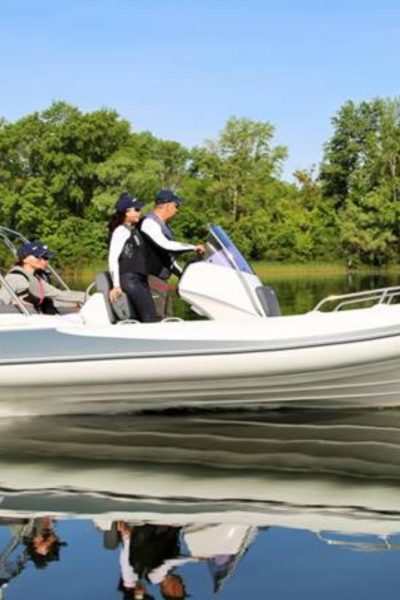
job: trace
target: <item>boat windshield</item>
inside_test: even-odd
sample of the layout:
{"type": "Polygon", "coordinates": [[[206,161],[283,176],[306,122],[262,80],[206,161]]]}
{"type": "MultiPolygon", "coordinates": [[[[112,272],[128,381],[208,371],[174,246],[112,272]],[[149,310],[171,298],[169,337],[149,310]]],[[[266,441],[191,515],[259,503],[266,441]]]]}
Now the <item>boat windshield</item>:
{"type": "Polygon", "coordinates": [[[234,244],[226,232],[220,226],[214,225],[209,225],[208,228],[209,233],[206,243],[206,253],[203,261],[233,269],[237,271],[253,274],[255,273],[249,264],[234,244]]]}

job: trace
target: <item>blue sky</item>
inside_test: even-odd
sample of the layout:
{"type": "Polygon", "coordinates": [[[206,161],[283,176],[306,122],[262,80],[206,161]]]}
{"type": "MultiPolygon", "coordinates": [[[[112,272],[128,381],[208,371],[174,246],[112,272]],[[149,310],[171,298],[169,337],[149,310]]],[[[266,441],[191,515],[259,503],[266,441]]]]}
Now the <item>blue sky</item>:
{"type": "Polygon", "coordinates": [[[331,118],[346,100],[369,100],[376,96],[394,97],[399,94],[400,38],[400,0],[61,0],[0,0],[0,115],[12,121],[33,111],[46,108],[54,100],[64,100],[88,111],[106,106],[114,109],[131,122],[135,131],[149,130],[160,138],[178,140],[189,147],[217,137],[229,117],[233,115],[272,123],[276,127],[275,143],[287,144],[290,154],[283,173],[287,179],[296,168],[308,168],[321,161],[323,144],[331,133],[331,118]]]}

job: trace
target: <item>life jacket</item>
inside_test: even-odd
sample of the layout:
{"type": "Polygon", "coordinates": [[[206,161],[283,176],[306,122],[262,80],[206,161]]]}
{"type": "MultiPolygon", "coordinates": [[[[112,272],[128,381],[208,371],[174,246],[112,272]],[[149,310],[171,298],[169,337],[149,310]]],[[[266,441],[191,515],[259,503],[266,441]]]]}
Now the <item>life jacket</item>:
{"type": "MultiPolygon", "coordinates": [[[[166,281],[171,274],[172,268],[173,256],[170,251],[165,250],[154,243],[152,239],[143,232],[141,233],[145,241],[145,250],[148,273],[166,281]]],[[[139,222],[138,226],[141,231],[141,226],[144,220],[148,218],[153,220],[160,225],[162,231],[166,238],[170,240],[174,240],[174,236],[170,227],[156,215],[153,213],[147,213],[139,222]]]]}
{"type": "Polygon", "coordinates": [[[148,274],[145,245],[141,231],[136,227],[132,228],[132,229],[129,237],[125,243],[119,257],[119,267],[120,275],[127,273],[136,273],[144,275],[148,274]]]}
{"type": "MultiPolygon", "coordinates": [[[[9,272],[9,274],[17,274],[22,276],[28,281],[28,289],[20,292],[15,292],[18,297],[33,305],[36,311],[43,314],[51,314],[49,315],[59,314],[52,299],[45,296],[38,296],[32,288],[32,280],[24,270],[22,267],[15,266],[9,272]]],[[[37,276],[37,281],[41,277],[37,276]]],[[[40,282],[38,281],[38,286],[40,285],[40,282]]]]}

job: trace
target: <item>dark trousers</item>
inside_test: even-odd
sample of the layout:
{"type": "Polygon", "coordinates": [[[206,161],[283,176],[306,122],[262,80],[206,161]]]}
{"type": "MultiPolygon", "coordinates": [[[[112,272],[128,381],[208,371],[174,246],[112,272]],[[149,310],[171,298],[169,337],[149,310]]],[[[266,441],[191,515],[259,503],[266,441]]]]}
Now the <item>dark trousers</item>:
{"type": "Polygon", "coordinates": [[[152,297],[146,275],[135,273],[126,273],[121,275],[120,281],[122,290],[126,293],[138,317],[141,322],[153,322],[157,321],[156,309],[152,297]]]}

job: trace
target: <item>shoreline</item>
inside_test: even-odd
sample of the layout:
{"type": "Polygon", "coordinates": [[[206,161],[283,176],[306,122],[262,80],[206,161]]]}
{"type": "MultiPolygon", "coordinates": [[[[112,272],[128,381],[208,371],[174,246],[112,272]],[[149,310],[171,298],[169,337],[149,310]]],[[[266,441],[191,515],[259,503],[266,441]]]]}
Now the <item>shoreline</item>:
{"type": "MultiPolygon", "coordinates": [[[[250,265],[262,281],[294,280],[307,278],[311,279],[316,278],[323,279],[368,276],[394,277],[400,275],[400,265],[391,265],[384,268],[373,268],[365,266],[360,266],[349,271],[343,263],[312,262],[300,263],[271,263],[267,261],[251,261],[250,265]]],[[[97,263],[68,269],[66,267],[62,272],[62,276],[73,284],[75,282],[82,286],[87,286],[94,280],[95,272],[105,270],[107,267],[105,263],[97,263]]]]}
{"type": "Polygon", "coordinates": [[[400,265],[389,265],[385,267],[375,268],[363,265],[359,266],[350,270],[344,264],[340,263],[309,262],[303,263],[269,263],[266,261],[257,261],[249,263],[260,278],[279,278],[314,277],[330,277],[335,276],[340,277],[352,275],[352,276],[363,275],[375,275],[388,276],[400,274],[400,265]]]}

